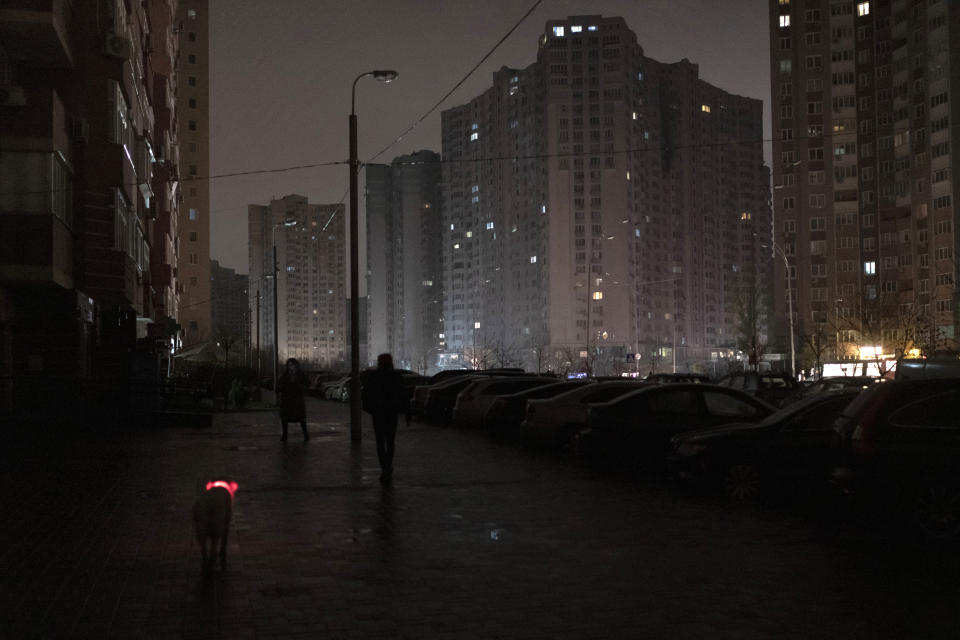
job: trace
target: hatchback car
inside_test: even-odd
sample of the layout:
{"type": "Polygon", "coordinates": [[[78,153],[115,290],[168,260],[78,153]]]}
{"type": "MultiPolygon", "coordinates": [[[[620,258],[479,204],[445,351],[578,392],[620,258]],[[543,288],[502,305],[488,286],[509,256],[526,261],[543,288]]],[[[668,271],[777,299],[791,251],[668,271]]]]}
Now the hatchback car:
{"type": "Polygon", "coordinates": [[[484,415],[497,396],[515,393],[523,390],[552,384],[556,382],[556,378],[549,378],[516,376],[504,378],[496,376],[477,380],[467,386],[458,394],[451,416],[452,423],[457,426],[474,427],[480,427],[484,415]]]}
{"type": "Polygon", "coordinates": [[[753,502],[765,494],[788,489],[821,491],[830,485],[831,472],[837,462],[836,437],[832,423],[860,392],[858,388],[846,388],[819,394],[773,413],[760,423],[736,423],[717,428],[683,433],[672,437],[671,470],[678,479],[698,481],[709,488],[721,489],[727,498],[740,502],[753,502]]]}
{"type": "Polygon", "coordinates": [[[928,537],[955,537],[960,535],[960,378],[893,380],[870,387],[845,409],[834,425],[839,441],[841,463],[834,472],[834,479],[845,491],[865,498],[868,503],[903,517],[928,537]]]}
{"type": "Polygon", "coordinates": [[[521,430],[526,441],[531,445],[544,448],[556,448],[567,449],[573,445],[575,434],[586,426],[587,412],[587,404],[593,402],[604,402],[647,386],[645,383],[634,380],[614,380],[597,382],[588,386],[568,391],[549,399],[529,400],[521,430]]]}
{"type": "Polygon", "coordinates": [[[713,428],[736,422],[759,423],[775,411],[774,407],[742,391],[706,384],[679,383],[668,385],[657,385],[636,391],[608,402],[590,405],[588,412],[588,427],[578,436],[578,447],[581,453],[593,456],[604,455],[632,465],[666,460],[671,437],[685,431],[713,428]]]}

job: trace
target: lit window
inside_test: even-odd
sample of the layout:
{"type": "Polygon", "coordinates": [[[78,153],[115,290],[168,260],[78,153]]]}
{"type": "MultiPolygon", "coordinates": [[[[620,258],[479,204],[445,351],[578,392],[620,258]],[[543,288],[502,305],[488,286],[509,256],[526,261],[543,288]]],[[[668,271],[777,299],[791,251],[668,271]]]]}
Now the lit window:
{"type": "Polygon", "coordinates": [[[790,26],[790,15],[779,15],[779,24],[781,28],[788,27],[790,26]]]}
{"type": "Polygon", "coordinates": [[[631,176],[629,171],[627,171],[626,174],[626,180],[629,181],[631,176]]]}
{"type": "Polygon", "coordinates": [[[314,315],[317,315],[318,314],[318,310],[317,309],[313,309],[313,311],[312,311],[314,315]]]}
{"type": "Polygon", "coordinates": [[[553,35],[557,37],[563,37],[565,34],[565,28],[562,26],[554,26],[553,29],[553,35]]]}
{"type": "Polygon", "coordinates": [[[472,238],[473,235],[472,231],[467,231],[465,235],[467,239],[468,238],[472,238]]]}
{"type": "Polygon", "coordinates": [[[643,74],[642,72],[638,72],[638,80],[641,81],[643,80],[643,74]]]}
{"type": "Polygon", "coordinates": [[[477,123],[473,123],[471,126],[471,130],[476,130],[478,129],[478,125],[477,123]]]}
{"type": "Polygon", "coordinates": [[[870,11],[870,2],[859,2],[857,5],[858,16],[862,17],[869,15],[870,11]]]}
{"type": "Polygon", "coordinates": [[[701,107],[702,112],[709,113],[711,112],[711,108],[709,105],[703,104],[701,107]]]}
{"type": "Polygon", "coordinates": [[[541,213],[546,213],[546,205],[541,205],[541,213]]]}
{"type": "Polygon", "coordinates": [[[571,33],[578,33],[582,32],[582,28],[583,29],[581,25],[572,25],[570,29],[571,33]]]}
{"type": "Polygon", "coordinates": [[[478,321],[474,323],[474,327],[475,329],[479,329],[480,327],[480,322],[478,321]]]}
{"type": "Polygon", "coordinates": [[[592,295],[593,300],[602,300],[603,298],[603,292],[601,291],[594,291],[592,295]]]}
{"type": "Polygon", "coordinates": [[[189,208],[189,220],[194,221],[198,219],[198,214],[197,209],[193,208],[189,208]]]}
{"type": "Polygon", "coordinates": [[[423,280],[422,283],[423,286],[433,286],[433,281],[431,280],[423,280]]]}
{"type": "Polygon", "coordinates": [[[196,19],[197,15],[196,10],[192,9],[187,9],[187,14],[189,19],[196,19]]]}
{"type": "Polygon", "coordinates": [[[868,261],[864,263],[864,273],[867,275],[874,275],[876,272],[876,265],[875,261],[868,261]]]}
{"type": "Polygon", "coordinates": [[[537,256],[532,256],[528,259],[531,264],[535,264],[537,261],[537,256]]]}
{"type": "Polygon", "coordinates": [[[509,95],[515,95],[518,91],[518,87],[516,86],[512,86],[509,90],[509,95]]]}
{"type": "Polygon", "coordinates": [[[450,230],[453,231],[454,229],[454,225],[452,222],[450,225],[450,230]]]}
{"type": "Polygon", "coordinates": [[[479,133],[475,132],[470,135],[470,141],[474,141],[478,139],[478,134],[479,133]]]}
{"type": "Polygon", "coordinates": [[[471,188],[471,192],[473,193],[477,193],[479,190],[479,186],[477,185],[473,185],[471,188]]]}
{"type": "Polygon", "coordinates": [[[438,336],[438,338],[443,339],[445,338],[445,334],[443,333],[439,333],[438,336]]]}
{"type": "Polygon", "coordinates": [[[479,201],[479,197],[478,195],[474,195],[471,199],[472,203],[478,203],[479,201]]]}
{"type": "Polygon", "coordinates": [[[494,223],[492,222],[487,222],[486,225],[486,229],[488,230],[492,230],[494,227],[494,223]]]}
{"type": "Polygon", "coordinates": [[[453,248],[456,250],[461,248],[459,243],[455,243],[453,248]]]}
{"type": "Polygon", "coordinates": [[[635,120],[638,118],[638,115],[636,111],[633,111],[632,114],[632,119],[635,120]]]}
{"type": "Polygon", "coordinates": [[[598,27],[595,25],[590,25],[587,27],[588,31],[597,31],[598,27]]]}

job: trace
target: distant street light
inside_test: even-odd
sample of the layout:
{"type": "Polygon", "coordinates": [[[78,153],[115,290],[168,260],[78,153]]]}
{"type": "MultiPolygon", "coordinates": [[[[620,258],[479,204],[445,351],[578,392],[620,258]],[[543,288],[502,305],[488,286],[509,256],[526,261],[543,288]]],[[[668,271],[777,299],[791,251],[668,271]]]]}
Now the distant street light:
{"type": "Polygon", "coordinates": [[[380,81],[388,83],[399,77],[395,70],[373,70],[358,75],[352,83],[351,112],[349,118],[349,159],[350,181],[350,306],[351,358],[350,399],[350,426],[351,441],[358,444],[361,440],[361,415],[359,349],[359,270],[358,176],[359,164],[357,149],[357,120],[355,109],[356,84],[362,77],[371,76],[380,81]]]}
{"type": "Polygon", "coordinates": [[[295,226],[298,222],[294,219],[287,219],[279,223],[273,224],[272,233],[274,278],[273,289],[273,330],[274,336],[273,379],[274,399],[275,403],[279,404],[278,384],[279,353],[278,330],[279,319],[278,316],[278,297],[279,269],[277,257],[277,246],[276,233],[279,228],[283,228],[295,226]]]}

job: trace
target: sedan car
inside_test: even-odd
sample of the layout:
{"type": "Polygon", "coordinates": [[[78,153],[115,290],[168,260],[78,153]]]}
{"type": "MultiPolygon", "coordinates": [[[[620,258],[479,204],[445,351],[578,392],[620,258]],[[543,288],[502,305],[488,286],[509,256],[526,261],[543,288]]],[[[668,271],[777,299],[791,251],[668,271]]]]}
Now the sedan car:
{"type": "Polygon", "coordinates": [[[608,402],[590,405],[588,412],[588,428],[578,435],[579,452],[590,455],[605,455],[633,465],[665,460],[669,450],[670,438],[685,431],[713,428],[736,422],[760,422],[776,411],[774,407],[744,392],[714,385],[679,383],[670,385],[658,385],[639,390],[608,402]]]}
{"type": "Polygon", "coordinates": [[[726,497],[735,502],[752,502],[776,489],[818,490],[828,485],[831,472],[838,460],[837,439],[832,427],[834,421],[860,392],[858,388],[849,387],[818,394],[773,413],[760,423],[737,423],[717,428],[683,433],[672,438],[671,468],[678,479],[699,481],[708,487],[721,489],[726,497]]]}
{"type": "Polygon", "coordinates": [[[505,378],[493,377],[477,380],[463,389],[457,397],[452,414],[452,421],[456,426],[480,427],[484,415],[497,396],[515,393],[524,390],[556,383],[556,378],[514,376],[505,378]]]}
{"type": "Polygon", "coordinates": [[[526,405],[529,400],[551,398],[566,392],[593,383],[589,380],[569,380],[531,388],[510,394],[497,396],[487,410],[482,419],[482,426],[489,432],[502,435],[514,434],[518,432],[526,411],[526,405]]]}
{"type": "Polygon", "coordinates": [[[566,449],[573,444],[574,435],[586,426],[587,414],[587,404],[593,402],[604,402],[647,386],[642,381],[622,380],[603,381],[569,391],[548,399],[533,399],[528,401],[525,418],[521,426],[522,433],[527,442],[536,447],[566,449]]]}

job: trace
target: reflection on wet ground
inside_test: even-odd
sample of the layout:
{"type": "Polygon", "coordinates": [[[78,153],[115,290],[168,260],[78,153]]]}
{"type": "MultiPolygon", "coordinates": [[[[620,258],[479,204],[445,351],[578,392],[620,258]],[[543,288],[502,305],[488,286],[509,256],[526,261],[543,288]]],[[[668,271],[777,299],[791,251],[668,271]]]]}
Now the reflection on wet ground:
{"type": "Polygon", "coordinates": [[[5,611],[15,611],[9,637],[264,637],[597,637],[947,637],[955,632],[958,559],[954,545],[931,545],[906,538],[885,524],[816,505],[779,505],[765,510],[737,509],[655,478],[622,477],[487,439],[481,433],[420,425],[400,428],[394,483],[381,486],[371,431],[359,449],[349,443],[348,409],[342,404],[311,402],[311,441],[279,442],[278,426],[265,414],[225,414],[209,429],[134,430],[120,436],[44,442],[42,450],[24,443],[4,453],[0,569],[5,611]],[[219,473],[239,480],[226,569],[204,577],[189,515],[197,479],[219,473]]]}

